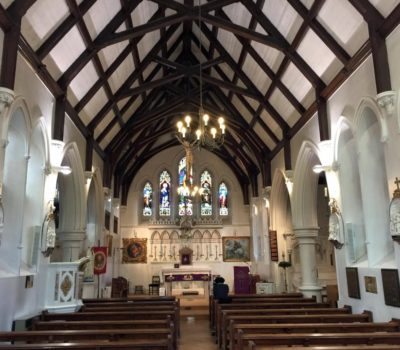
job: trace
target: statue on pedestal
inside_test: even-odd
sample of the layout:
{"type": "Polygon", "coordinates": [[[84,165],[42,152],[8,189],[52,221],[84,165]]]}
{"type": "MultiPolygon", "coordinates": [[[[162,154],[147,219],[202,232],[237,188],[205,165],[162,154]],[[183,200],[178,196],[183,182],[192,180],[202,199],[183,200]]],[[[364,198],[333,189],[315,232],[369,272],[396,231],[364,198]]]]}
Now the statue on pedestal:
{"type": "Polygon", "coordinates": [[[87,251],[87,258],[89,259],[85,265],[84,269],[83,280],[85,282],[93,282],[94,280],[94,254],[91,248],[90,247],[87,251]]]}

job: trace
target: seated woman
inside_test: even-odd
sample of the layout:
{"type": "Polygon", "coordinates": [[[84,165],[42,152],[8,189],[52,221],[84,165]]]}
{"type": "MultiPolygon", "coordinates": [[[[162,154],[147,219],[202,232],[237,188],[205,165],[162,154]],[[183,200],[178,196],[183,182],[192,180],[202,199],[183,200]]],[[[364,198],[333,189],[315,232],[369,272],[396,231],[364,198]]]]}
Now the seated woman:
{"type": "Polygon", "coordinates": [[[220,303],[230,303],[232,299],[228,296],[229,292],[229,286],[223,282],[225,282],[225,281],[223,277],[218,277],[214,279],[213,291],[213,295],[214,299],[218,299],[219,304],[220,303]]]}

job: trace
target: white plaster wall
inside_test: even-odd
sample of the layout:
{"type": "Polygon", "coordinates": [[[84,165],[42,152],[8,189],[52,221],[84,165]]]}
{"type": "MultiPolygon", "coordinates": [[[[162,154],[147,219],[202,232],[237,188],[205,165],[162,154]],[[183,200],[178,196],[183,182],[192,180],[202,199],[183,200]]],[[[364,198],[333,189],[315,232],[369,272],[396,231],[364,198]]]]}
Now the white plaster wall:
{"type": "Polygon", "coordinates": [[[71,142],[76,142],[82,163],[82,168],[85,169],[86,146],[86,140],[68,116],[67,114],[65,119],[64,136],[64,141],[66,145],[71,142]]]}
{"type": "MultiPolygon", "coordinates": [[[[4,37],[4,33],[2,29],[0,29],[0,52],[3,52],[4,37]]],[[[1,73],[1,64],[0,66],[0,75],[1,73]]]]}
{"type": "MultiPolygon", "coordinates": [[[[147,252],[150,256],[150,236],[155,229],[148,229],[146,223],[140,223],[139,218],[142,209],[141,204],[142,188],[146,180],[150,180],[153,186],[154,195],[153,200],[153,210],[158,208],[158,194],[157,187],[159,174],[165,168],[169,169],[174,185],[177,179],[177,162],[184,156],[182,147],[174,147],[160,153],[152,158],[141,168],[131,186],[129,192],[127,206],[121,212],[121,237],[133,237],[135,232],[138,238],[148,238],[148,244],[147,252]]],[[[243,198],[240,186],[235,176],[225,163],[220,159],[206,150],[194,151],[194,179],[198,178],[201,171],[206,168],[213,174],[213,188],[215,190],[221,180],[225,180],[229,187],[229,203],[231,214],[231,221],[218,229],[222,236],[233,236],[236,232],[237,236],[250,236],[250,222],[249,205],[243,205],[243,198]]],[[[120,264],[118,273],[130,281],[131,289],[136,285],[143,285],[146,289],[153,275],[158,275],[161,269],[167,267],[172,268],[174,263],[149,263],[151,259],[148,256],[148,264],[120,264]]],[[[242,263],[222,263],[222,257],[217,261],[213,260],[197,262],[193,266],[207,266],[211,268],[214,274],[221,274],[233,291],[233,266],[247,265],[242,263]]],[[[176,184],[171,188],[174,197],[176,190],[176,184]]],[[[169,232],[173,230],[169,228],[165,229],[169,232]]],[[[214,198],[217,192],[213,192],[214,198]]],[[[173,197],[173,201],[178,198],[173,197]]]]}
{"type": "MultiPolygon", "coordinates": [[[[271,164],[271,171],[273,177],[276,169],[280,169],[285,170],[284,157],[284,152],[282,148],[281,152],[280,150],[277,155],[272,159],[271,164]]],[[[291,164],[294,166],[294,163],[291,164]]]]}

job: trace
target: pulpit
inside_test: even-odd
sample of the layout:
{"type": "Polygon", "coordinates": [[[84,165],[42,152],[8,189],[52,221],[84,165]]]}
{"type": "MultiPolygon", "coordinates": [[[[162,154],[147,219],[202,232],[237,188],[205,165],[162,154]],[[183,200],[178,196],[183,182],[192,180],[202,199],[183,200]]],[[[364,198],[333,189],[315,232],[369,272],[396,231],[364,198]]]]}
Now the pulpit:
{"type": "Polygon", "coordinates": [[[249,267],[245,266],[234,266],[234,293],[237,294],[250,294],[251,281],[249,267]]]}

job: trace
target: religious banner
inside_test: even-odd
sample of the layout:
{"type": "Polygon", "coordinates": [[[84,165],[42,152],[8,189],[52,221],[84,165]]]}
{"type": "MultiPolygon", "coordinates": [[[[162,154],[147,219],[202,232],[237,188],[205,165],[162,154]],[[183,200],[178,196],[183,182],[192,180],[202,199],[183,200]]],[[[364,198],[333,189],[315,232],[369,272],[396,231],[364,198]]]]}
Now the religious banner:
{"type": "Polygon", "coordinates": [[[94,274],[98,275],[106,273],[107,261],[107,247],[93,247],[92,250],[94,254],[94,274]]]}
{"type": "Polygon", "coordinates": [[[123,250],[122,263],[147,263],[147,238],[142,239],[136,238],[123,238],[123,250]]]}

